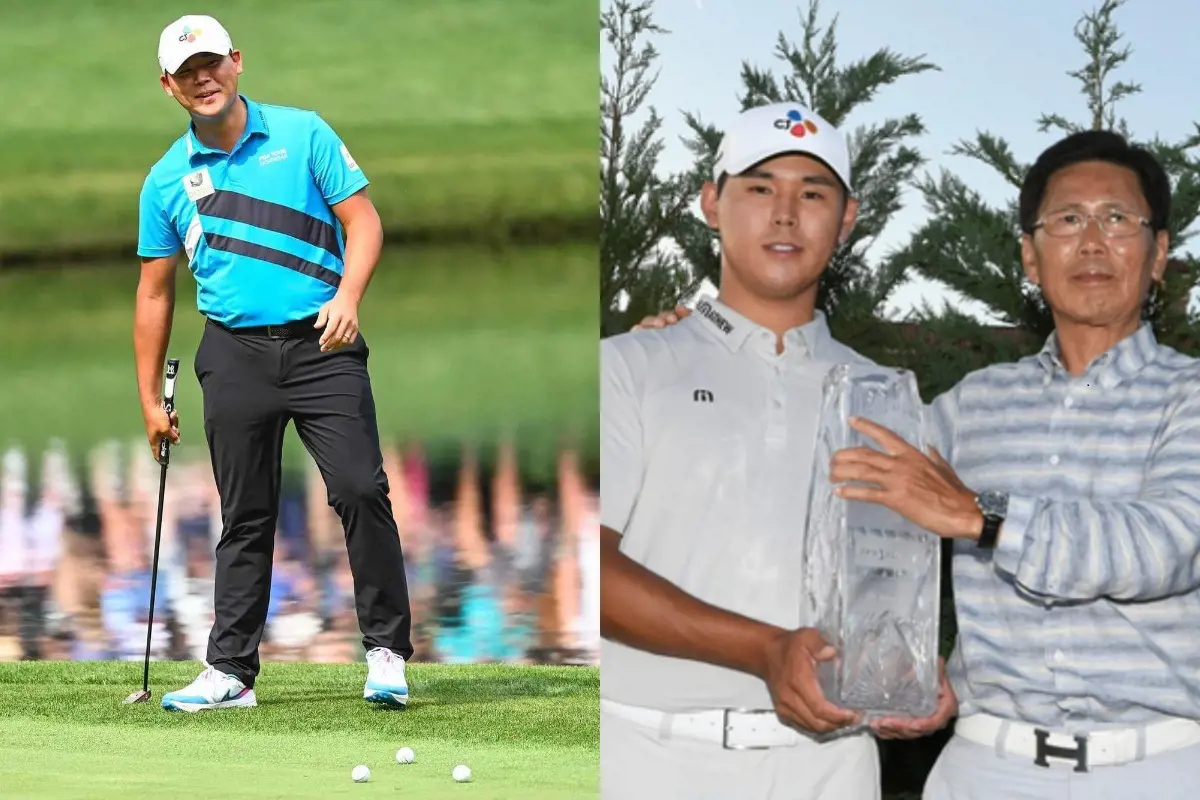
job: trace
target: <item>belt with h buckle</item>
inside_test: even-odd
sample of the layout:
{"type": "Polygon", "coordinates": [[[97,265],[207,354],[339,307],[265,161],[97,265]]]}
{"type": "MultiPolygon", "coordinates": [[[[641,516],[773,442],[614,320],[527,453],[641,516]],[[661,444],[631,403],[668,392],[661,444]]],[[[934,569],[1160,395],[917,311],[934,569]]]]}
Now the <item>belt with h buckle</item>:
{"type": "Polygon", "coordinates": [[[1057,764],[1070,765],[1073,772],[1093,772],[1096,767],[1113,766],[1134,762],[1162,753],[1200,744],[1200,721],[1178,718],[1172,718],[1138,727],[1119,729],[1101,729],[1085,733],[1048,730],[1039,726],[979,713],[958,719],[955,728],[956,734],[975,743],[994,748],[1010,757],[1028,758],[1037,767],[1049,768],[1057,764]]]}

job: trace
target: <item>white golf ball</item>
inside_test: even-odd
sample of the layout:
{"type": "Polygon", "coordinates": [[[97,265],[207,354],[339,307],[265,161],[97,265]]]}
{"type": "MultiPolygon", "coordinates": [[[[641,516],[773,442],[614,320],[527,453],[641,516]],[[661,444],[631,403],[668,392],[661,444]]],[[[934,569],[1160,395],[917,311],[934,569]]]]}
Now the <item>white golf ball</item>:
{"type": "Polygon", "coordinates": [[[453,768],[452,775],[453,779],[457,782],[465,782],[471,779],[471,771],[468,766],[460,764],[453,768]]]}
{"type": "Polygon", "coordinates": [[[396,762],[400,764],[405,764],[412,763],[415,759],[415,753],[413,749],[409,747],[403,747],[398,749],[395,755],[396,762]]]}
{"type": "Polygon", "coordinates": [[[358,765],[352,770],[352,774],[351,776],[354,782],[367,782],[370,778],[370,769],[364,765],[358,765]]]}

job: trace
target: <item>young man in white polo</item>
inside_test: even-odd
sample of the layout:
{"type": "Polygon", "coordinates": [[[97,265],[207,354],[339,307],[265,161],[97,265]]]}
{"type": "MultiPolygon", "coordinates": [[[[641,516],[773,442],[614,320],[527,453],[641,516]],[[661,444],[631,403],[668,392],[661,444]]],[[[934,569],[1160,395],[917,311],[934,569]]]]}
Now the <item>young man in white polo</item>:
{"type": "Polygon", "coordinates": [[[601,689],[601,796],[623,800],[674,798],[860,800],[880,797],[877,747],[868,733],[846,730],[858,717],[822,698],[814,674],[814,662],[834,655],[801,617],[801,543],[823,376],[834,364],[867,360],[831,337],[825,318],[815,307],[819,278],[855,223],[857,203],[850,193],[850,163],[845,139],[833,126],[805,108],[791,103],[757,107],[741,114],[726,134],[701,199],[706,222],[720,233],[722,256],[720,297],[700,303],[695,314],[669,329],[633,331],[602,341],[601,613],[603,679],[601,689]],[[811,734],[840,730],[844,733],[820,744],[811,734]]]}

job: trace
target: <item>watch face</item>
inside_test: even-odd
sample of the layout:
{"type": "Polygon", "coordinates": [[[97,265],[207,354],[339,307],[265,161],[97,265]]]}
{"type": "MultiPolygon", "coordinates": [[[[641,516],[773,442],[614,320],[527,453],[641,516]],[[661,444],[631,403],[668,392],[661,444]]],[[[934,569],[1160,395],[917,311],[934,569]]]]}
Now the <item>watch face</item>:
{"type": "Polygon", "coordinates": [[[992,491],[985,491],[979,495],[978,504],[981,511],[985,516],[1002,517],[1006,515],[1008,502],[1008,495],[1002,492],[992,491]]]}

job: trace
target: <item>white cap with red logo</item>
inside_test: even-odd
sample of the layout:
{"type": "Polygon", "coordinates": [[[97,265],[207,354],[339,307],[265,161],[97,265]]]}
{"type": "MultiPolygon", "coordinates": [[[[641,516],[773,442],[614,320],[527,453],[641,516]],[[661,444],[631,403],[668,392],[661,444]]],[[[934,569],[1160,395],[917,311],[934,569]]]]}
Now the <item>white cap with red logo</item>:
{"type": "Polygon", "coordinates": [[[713,171],[713,180],[718,181],[723,174],[736,175],[765,160],[782,154],[795,153],[810,155],[825,163],[849,190],[851,183],[850,157],[846,140],[833,126],[814,112],[796,103],[785,102],[758,106],[742,112],[727,130],[718,149],[713,171]]]}
{"type": "Polygon", "coordinates": [[[186,15],[168,25],[160,35],[158,54],[160,67],[165,73],[175,74],[188,58],[199,53],[229,54],[233,49],[231,38],[225,28],[213,17],[202,15],[186,15]]]}

